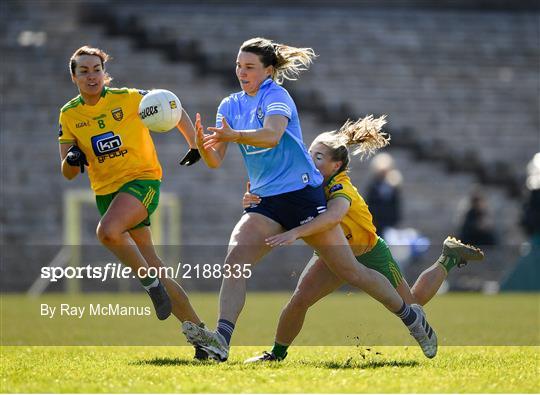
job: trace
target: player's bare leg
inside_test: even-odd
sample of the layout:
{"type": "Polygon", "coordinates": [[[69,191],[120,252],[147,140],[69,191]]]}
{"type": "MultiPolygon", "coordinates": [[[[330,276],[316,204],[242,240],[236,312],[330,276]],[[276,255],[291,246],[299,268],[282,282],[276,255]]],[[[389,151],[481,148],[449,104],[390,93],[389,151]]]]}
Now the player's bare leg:
{"type": "MultiPolygon", "coordinates": [[[[198,325],[202,322],[193,308],[186,293],[180,285],[173,279],[161,275],[160,280],[165,286],[172,303],[172,312],[181,322],[186,321],[190,321],[198,325]]],[[[149,266],[157,268],[164,267],[163,263],[157,254],[152,239],[151,231],[149,227],[143,227],[130,230],[129,233],[149,266]]]]}
{"type": "MultiPolygon", "coordinates": [[[[261,355],[247,359],[244,363],[254,363],[283,360],[287,355],[287,349],[301,331],[308,309],[318,301],[333,292],[344,284],[343,280],[339,279],[328,267],[321,258],[313,257],[303,271],[293,295],[287,304],[283,309],[279,321],[274,345],[271,352],[265,352],[261,355]]],[[[411,304],[415,302],[408,284],[403,277],[401,283],[395,289],[407,304],[411,304]]]]}
{"type": "MultiPolygon", "coordinates": [[[[186,293],[183,289],[173,278],[169,278],[163,274],[159,279],[164,285],[171,300],[172,306],[172,312],[181,323],[184,321],[190,321],[200,326],[204,325],[193,308],[186,293]]],[[[164,267],[163,263],[157,254],[152,239],[151,231],[149,227],[142,227],[128,231],[133,239],[149,266],[157,268],[164,267]]],[[[202,349],[195,347],[195,359],[202,360],[208,359],[208,354],[202,349]]]]}
{"type": "Polygon", "coordinates": [[[396,290],[400,296],[401,296],[405,303],[410,304],[418,303],[411,291],[411,290],[405,278],[402,278],[400,283],[397,285],[396,290]]]}
{"type": "Polygon", "coordinates": [[[420,274],[413,286],[411,291],[416,303],[423,305],[427,304],[436,294],[442,284],[447,277],[447,273],[444,268],[437,263],[436,263],[420,274]]]}
{"type": "Polygon", "coordinates": [[[143,204],[136,198],[126,193],[120,192],[111,203],[107,211],[98,224],[96,232],[97,236],[101,243],[117,256],[122,263],[130,267],[135,272],[140,268],[148,268],[147,263],[127,231],[143,221],[148,215],[147,211],[143,204]]]}
{"type": "Polygon", "coordinates": [[[147,211],[143,204],[136,198],[126,193],[120,192],[113,200],[107,211],[99,222],[96,232],[98,238],[102,244],[106,247],[124,264],[130,267],[139,278],[151,298],[155,308],[157,317],[161,320],[165,319],[171,314],[172,308],[170,300],[164,287],[158,279],[151,278],[144,273],[141,269],[147,269],[148,265],[136,244],[127,231],[143,221],[148,215],[147,211]]]}
{"type": "MultiPolygon", "coordinates": [[[[232,271],[236,264],[242,267],[252,268],[272,249],[265,244],[265,238],[284,230],[276,221],[257,213],[248,213],[243,215],[232,231],[229,243],[229,248],[225,263],[232,271]]],[[[245,299],[247,278],[242,274],[238,279],[233,276],[223,279],[220,294],[220,319],[225,319],[231,322],[235,323],[245,303],[245,299]]]]}
{"type": "Polygon", "coordinates": [[[354,256],[340,227],[336,226],[332,229],[323,233],[304,238],[304,240],[318,251],[330,269],[336,276],[352,285],[361,289],[377,300],[399,317],[408,328],[411,334],[420,345],[425,356],[432,359],[437,354],[437,336],[426,320],[425,314],[419,305],[407,305],[386,277],[379,273],[362,265],[358,265],[354,256]]]}
{"type": "Polygon", "coordinates": [[[303,270],[293,295],[281,312],[273,348],[270,352],[265,352],[261,355],[246,360],[245,363],[252,363],[283,360],[286,356],[288,347],[291,344],[301,331],[308,309],[318,301],[338,289],[344,282],[335,275],[328,267],[321,258],[314,256],[303,270]]]}
{"type": "MultiPolygon", "coordinates": [[[[183,331],[190,343],[201,347],[208,352],[211,357],[222,362],[227,359],[230,339],[239,315],[245,305],[247,277],[241,274],[237,279],[233,276],[223,277],[220,293],[220,307],[218,325],[216,332],[212,332],[187,322],[183,323],[183,331]]],[[[229,242],[229,249],[224,265],[224,270],[230,269],[233,273],[239,269],[240,273],[244,273],[244,267],[251,270],[264,255],[272,249],[265,244],[265,238],[283,231],[282,226],[268,217],[255,213],[248,213],[243,215],[233,230],[229,242]]]]}
{"type": "Polygon", "coordinates": [[[478,248],[474,246],[466,244],[453,237],[447,237],[443,243],[442,253],[437,262],[420,274],[412,289],[412,294],[418,304],[424,305],[430,301],[436,294],[451,269],[455,266],[460,267],[466,265],[468,261],[481,261],[484,257],[484,253],[478,248]]]}
{"type": "Polygon", "coordinates": [[[305,316],[309,308],[321,299],[330,294],[340,287],[344,282],[331,271],[321,258],[314,256],[303,271],[293,295],[287,304],[283,309],[279,321],[275,339],[277,343],[285,345],[290,345],[299,334],[304,322],[305,316]]]}
{"type": "Polygon", "coordinates": [[[395,313],[400,309],[403,304],[403,300],[392,286],[388,279],[381,274],[358,263],[351,250],[341,228],[337,226],[325,232],[304,238],[304,241],[316,249],[330,269],[335,275],[344,281],[354,286],[363,290],[371,296],[383,304],[386,308],[395,313]]]}

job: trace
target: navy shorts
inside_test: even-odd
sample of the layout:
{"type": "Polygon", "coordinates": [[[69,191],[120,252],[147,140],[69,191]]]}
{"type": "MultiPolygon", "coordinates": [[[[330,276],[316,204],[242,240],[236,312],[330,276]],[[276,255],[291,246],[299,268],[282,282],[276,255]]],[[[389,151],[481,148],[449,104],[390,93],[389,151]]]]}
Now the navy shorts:
{"type": "Polygon", "coordinates": [[[323,212],[326,211],[327,205],[323,187],[321,186],[315,187],[307,186],[300,190],[285,193],[261,198],[261,202],[257,205],[253,205],[244,210],[248,213],[258,213],[272,219],[288,230],[294,228],[310,221],[323,212]]]}

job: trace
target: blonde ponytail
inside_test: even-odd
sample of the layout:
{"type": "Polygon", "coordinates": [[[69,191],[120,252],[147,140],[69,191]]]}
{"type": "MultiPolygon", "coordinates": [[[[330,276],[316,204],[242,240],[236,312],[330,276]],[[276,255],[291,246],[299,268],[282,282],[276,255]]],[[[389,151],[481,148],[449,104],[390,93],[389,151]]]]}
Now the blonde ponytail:
{"type": "Polygon", "coordinates": [[[388,145],[390,141],[390,136],[386,133],[382,131],[382,127],[387,123],[385,114],[378,118],[374,118],[372,114],[356,121],[348,120],[339,130],[321,133],[315,139],[311,146],[321,143],[328,148],[333,161],[341,161],[342,165],[338,171],[339,172],[347,170],[350,162],[349,151],[348,147],[351,147],[351,155],[360,155],[360,160],[365,159],[373,154],[378,150],[388,145]]]}
{"type": "Polygon", "coordinates": [[[360,154],[360,159],[362,160],[370,156],[380,149],[386,146],[390,143],[390,136],[386,133],[382,131],[382,127],[387,123],[385,114],[375,119],[372,114],[354,122],[349,120],[339,129],[337,133],[340,137],[345,145],[349,147],[353,156],[360,154]]]}
{"type": "Polygon", "coordinates": [[[314,58],[317,56],[312,48],[298,48],[282,44],[275,43],[271,40],[265,38],[257,37],[246,41],[240,46],[240,51],[249,52],[258,55],[264,67],[273,66],[272,78],[276,83],[281,84],[286,80],[296,80],[301,71],[307,70],[312,63],[314,58]]]}
{"type": "Polygon", "coordinates": [[[286,80],[296,80],[301,72],[307,70],[312,63],[315,57],[317,56],[312,48],[298,48],[281,44],[274,44],[274,48],[277,60],[272,77],[278,84],[282,84],[286,80]]]}

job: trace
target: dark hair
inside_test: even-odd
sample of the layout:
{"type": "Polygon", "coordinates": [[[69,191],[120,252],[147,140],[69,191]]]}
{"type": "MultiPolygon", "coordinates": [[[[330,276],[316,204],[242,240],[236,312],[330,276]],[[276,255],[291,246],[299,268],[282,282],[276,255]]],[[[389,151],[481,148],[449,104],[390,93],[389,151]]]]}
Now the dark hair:
{"type": "Polygon", "coordinates": [[[285,79],[292,80],[296,80],[300,72],[306,70],[312,62],[316,55],[312,48],[298,48],[276,43],[271,40],[265,38],[257,37],[246,41],[240,46],[240,51],[253,53],[257,55],[264,67],[273,66],[272,79],[281,84],[285,79]]]}
{"type": "MultiPolygon", "coordinates": [[[[104,51],[98,48],[93,47],[86,45],[76,50],[71,57],[69,63],[69,68],[72,76],[76,75],[75,74],[75,70],[77,65],[77,58],[82,55],[96,56],[100,58],[101,62],[102,69],[105,70],[105,64],[111,57],[104,51]]],[[[108,85],[112,81],[112,77],[107,73],[105,71],[105,84],[108,85]]]]}

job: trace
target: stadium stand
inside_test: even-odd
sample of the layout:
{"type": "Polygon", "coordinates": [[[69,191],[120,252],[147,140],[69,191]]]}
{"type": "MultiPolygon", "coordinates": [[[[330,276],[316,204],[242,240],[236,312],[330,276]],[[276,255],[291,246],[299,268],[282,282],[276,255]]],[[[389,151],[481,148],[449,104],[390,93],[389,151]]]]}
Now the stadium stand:
{"type": "MultiPolygon", "coordinates": [[[[67,61],[72,52],[84,43],[102,47],[114,57],[108,68],[116,86],[169,89],[177,93],[191,116],[201,111],[205,125],[211,125],[220,98],[237,89],[234,80],[234,57],[241,41],[253,36],[265,36],[295,45],[314,47],[319,55],[312,68],[295,83],[288,83],[299,106],[306,144],[320,131],[337,128],[348,117],[389,113],[389,130],[393,136],[391,152],[404,176],[404,226],[414,227],[436,244],[456,228],[460,202],[469,195],[475,183],[483,182],[493,211],[497,213],[495,225],[506,245],[519,245],[523,238],[518,226],[520,203],[518,198],[526,163],[539,148],[538,87],[539,31],[537,10],[530,13],[501,1],[491,9],[449,2],[438,8],[425,7],[425,1],[399,1],[401,7],[377,6],[378,2],[343,2],[332,8],[318,2],[306,9],[305,2],[276,2],[273,7],[247,6],[240,1],[225,5],[217,2],[119,2],[85,1],[44,1],[2,1],[2,128],[2,205],[0,215],[2,244],[57,245],[62,241],[62,193],[69,188],[89,186],[83,177],[69,183],[60,175],[56,139],[58,108],[77,94],[68,75],[67,61]],[[250,13],[265,14],[264,24],[249,18],[250,13]]],[[[183,203],[183,245],[224,245],[240,211],[240,201],[247,177],[237,149],[231,148],[222,169],[211,171],[200,165],[181,169],[176,163],[187,147],[178,134],[154,136],[164,171],[164,190],[177,193],[183,203]]],[[[465,288],[478,288],[482,279],[499,280],[511,263],[505,254],[498,254],[488,272],[472,268],[465,288]]],[[[352,179],[361,189],[365,186],[368,164],[353,164],[352,179]]],[[[19,290],[27,285],[15,272],[7,271],[1,286],[19,290]]],[[[85,240],[94,244],[93,221],[88,222],[85,240]]],[[[43,256],[29,247],[27,260],[43,256]]]]}

